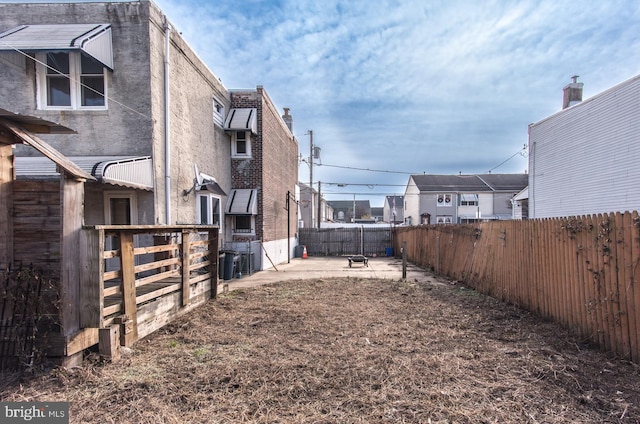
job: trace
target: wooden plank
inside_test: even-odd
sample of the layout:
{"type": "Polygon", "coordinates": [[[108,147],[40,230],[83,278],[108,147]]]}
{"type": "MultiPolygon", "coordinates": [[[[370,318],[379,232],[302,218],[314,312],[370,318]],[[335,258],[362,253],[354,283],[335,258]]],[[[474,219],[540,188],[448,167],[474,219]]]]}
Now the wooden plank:
{"type": "Polygon", "coordinates": [[[65,354],[66,356],[70,356],[80,352],[98,343],[98,328],[85,328],[65,337],[65,341],[66,345],[65,354]]]}
{"type": "Polygon", "coordinates": [[[0,145],[0,205],[4,205],[0,209],[0,269],[7,269],[14,262],[13,257],[13,196],[14,167],[13,162],[13,149],[11,145],[0,145]]]}
{"type": "Polygon", "coordinates": [[[145,271],[153,270],[155,269],[159,269],[163,267],[170,267],[170,269],[175,269],[175,266],[179,266],[181,259],[178,257],[175,258],[165,259],[135,266],[135,272],[138,273],[145,271]]]}
{"type": "Polygon", "coordinates": [[[120,360],[120,325],[113,325],[106,328],[99,328],[99,353],[102,359],[114,362],[120,360]]]}
{"type": "Polygon", "coordinates": [[[628,271],[627,260],[631,258],[624,253],[628,250],[627,243],[627,223],[630,217],[628,213],[624,214],[616,213],[615,220],[616,235],[615,244],[615,256],[616,260],[615,267],[617,274],[617,280],[619,297],[618,308],[618,319],[620,323],[620,327],[621,347],[620,352],[625,359],[632,360],[631,348],[632,340],[631,327],[635,332],[635,323],[633,319],[633,315],[629,313],[628,292],[628,271]]]}
{"type": "Polygon", "coordinates": [[[134,253],[137,255],[154,253],[167,252],[174,252],[178,251],[180,246],[178,244],[174,244],[170,243],[172,244],[167,244],[151,246],[143,247],[138,247],[134,249],[134,253]]]}
{"type": "Polygon", "coordinates": [[[182,235],[182,278],[182,306],[186,306],[189,304],[190,292],[190,284],[189,280],[190,270],[190,262],[189,258],[190,254],[190,236],[188,232],[183,232],[182,235]]]}
{"type": "Polygon", "coordinates": [[[103,272],[103,278],[102,276],[103,281],[108,281],[116,279],[121,278],[121,272],[120,270],[117,270],[113,271],[103,272]]]}
{"type": "Polygon", "coordinates": [[[219,242],[219,229],[208,230],[207,237],[209,244],[209,250],[212,264],[210,268],[211,280],[210,287],[211,285],[210,298],[217,298],[218,284],[218,278],[219,274],[218,270],[219,264],[218,260],[219,242]]]}
{"type": "Polygon", "coordinates": [[[15,123],[3,118],[0,118],[0,125],[1,125],[7,128],[17,136],[26,144],[31,146],[50,159],[54,162],[72,177],[80,181],[90,180],[91,181],[95,181],[94,177],[87,173],[47,143],[34,134],[27,131],[15,123]]]}
{"type": "Polygon", "coordinates": [[[183,288],[181,283],[176,283],[174,284],[168,285],[158,289],[156,289],[147,293],[137,296],[136,299],[137,304],[141,304],[161,297],[167,294],[179,291],[183,288]]]}
{"type": "Polygon", "coordinates": [[[131,332],[124,332],[124,345],[128,347],[132,345],[138,338],[137,327],[136,285],[134,268],[135,264],[133,249],[134,251],[133,232],[122,231],[120,234],[121,265],[122,273],[123,313],[131,318],[132,324],[131,332]]]}
{"type": "Polygon", "coordinates": [[[80,247],[80,233],[82,226],[84,214],[84,186],[82,182],[69,178],[65,174],[61,181],[61,202],[60,207],[62,208],[61,261],[61,325],[65,336],[72,334],[80,329],[80,312],[78,306],[81,302],[80,285],[81,273],[79,257],[81,256],[80,247]]]}
{"type": "Polygon", "coordinates": [[[101,251],[104,245],[104,233],[93,230],[81,230],[80,235],[80,250],[85,253],[79,257],[84,271],[80,275],[80,328],[91,327],[98,328],[102,327],[104,290],[104,282],[102,278],[104,266],[104,262],[101,258],[101,251]]]}
{"type": "Polygon", "coordinates": [[[164,280],[164,279],[172,277],[178,277],[181,275],[179,269],[172,270],[156,274],[136,280],[136,287],[141,287],[148,284],[164,280]]]}
{"type": "Polygon", "coordinates": [[[628,279],[629,291],[628,297],[630,304],[628,308],[628,313],[634,315],[635,326],[636,330],[634,334],[635,343],[631,345],[632,356],[635,363],[640,363],[640,267],[640,216],[638,212],[634,210],[630,220],[628,233],[629,235],[629,242],[628,244],[630,252],[628,279]]]}
{"type": "Polygon", "coordinates": [[[607,337],[607,349],[618,354],[618,339],[617,308],[615,304],[617,301],[617,289],[614,260],[612,253],[613,244],[612,240],[615,236],[615,222],[612,215],[604,213],[601,224],[601,247],[600,258],[602,262],[604,289],[604,296],[603,303],[606,320],[605,334],[607,337]]]}

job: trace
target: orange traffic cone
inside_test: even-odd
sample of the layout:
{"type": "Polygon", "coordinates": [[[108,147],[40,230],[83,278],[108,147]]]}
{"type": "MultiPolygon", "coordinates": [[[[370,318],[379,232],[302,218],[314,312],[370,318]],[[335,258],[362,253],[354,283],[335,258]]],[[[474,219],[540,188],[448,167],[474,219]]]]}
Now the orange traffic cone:
{"type": "Polygon", "coordinates": [[[304,259],[308,258],[307,249],[306,250],[306,245],[304,245],[303,248],[302,258],[304,259]]]}

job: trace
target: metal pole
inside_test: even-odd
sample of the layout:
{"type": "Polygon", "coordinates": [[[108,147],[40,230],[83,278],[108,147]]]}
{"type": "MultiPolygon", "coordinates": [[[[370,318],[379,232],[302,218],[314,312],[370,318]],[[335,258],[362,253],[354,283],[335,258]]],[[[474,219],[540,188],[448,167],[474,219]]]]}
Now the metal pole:
{"type": "Polygon", "coordinates": [[[310,143],[309,168],[310,170],[310,182],[309,186],[310,194],[310,216],[311,225],[312,229],[314,226],[313,211],[314,211],[313,192],[313,131],[309,129],[310,143]]]}
{"type": "Polygon", "coordinates": [[[406,239],[402,244],[402,278],[406,280],[407,272],[407,263],[406,244],[406,239]]]}
{"type": "Polygon", "coordinates": [[[321,181],[318,181],[318,206],[317,210],[318,214],[317,219],[317,226],[319,230],[321,226],[321,212],[322,208],[321,195],[321,181]]]}

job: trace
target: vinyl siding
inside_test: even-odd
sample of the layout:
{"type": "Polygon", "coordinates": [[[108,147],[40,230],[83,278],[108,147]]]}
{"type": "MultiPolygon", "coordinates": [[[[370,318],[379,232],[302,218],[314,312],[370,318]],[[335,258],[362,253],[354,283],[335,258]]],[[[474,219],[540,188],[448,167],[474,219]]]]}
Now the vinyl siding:
{"type": "Polygon", "coordinates": [[[530,214],[533,218],[556,217],[633,210],[639,209],[640,201],[640,186],[636,183],[640,177],[640,75],[607,91],[530,126],[529,132],[530,154],[530,214]]]}

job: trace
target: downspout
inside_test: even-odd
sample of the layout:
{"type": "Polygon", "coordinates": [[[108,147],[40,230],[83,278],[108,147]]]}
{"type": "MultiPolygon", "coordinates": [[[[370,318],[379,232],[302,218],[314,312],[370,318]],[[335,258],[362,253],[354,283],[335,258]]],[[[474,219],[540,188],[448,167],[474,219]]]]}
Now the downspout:
{"type": "Polygon", "coordinates": [[[164,19],[165,41],[164,70],[164,84],[165,96],[164,100],[165,114],[165,200],[165,224],[170,225],[172,221],[171,220],[171,167],[170,118],[170,66],[169,62],[170,46],[170,39],[171,27],[165,15],[164,19]]]}

